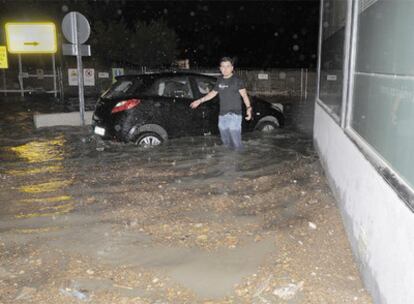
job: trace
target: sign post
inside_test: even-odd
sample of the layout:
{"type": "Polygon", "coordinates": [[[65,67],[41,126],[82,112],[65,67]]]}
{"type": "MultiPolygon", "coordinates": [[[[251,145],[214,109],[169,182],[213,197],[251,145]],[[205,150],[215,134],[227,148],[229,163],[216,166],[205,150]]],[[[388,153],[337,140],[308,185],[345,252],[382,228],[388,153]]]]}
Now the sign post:
{"type": "Polygon", "coordinates": [[[52,54],[53,76],[54,90],[53,92],[55,97],[57,97],[56,72],[55,59],[55,55],[57,48],[56,28],[54,23],[50,22],[10,22],[5,25],[6,32],[7,48],[10,53],[18,55],[19,70],[18,81],[19,79],[21,97],[24,97],[24,85],[23,81],[24,75],[22,65],[22,59],[21,54],[52,54]]]}
{"type": "Polygon", "coordinates": [[[53,54],[52,56],[52,60],[53,76],[53,80],[54,94],[55,99],[57,96],[57,80],[56,65],[55,54],[53,54]]]}
{"type": "Polygon", "coordinates": [[[88,20],[81,14],[77,12],[71,12],[64,16],[62,23],[62,30],[64,35],[66,39],[74,45],[73,51],[64,55],[72,55],[76,56],[77,62],[78,89],[79,97],[80,116],[82,125],[83,127],[85,124],[85,112],[84,89],[84,79],[81,48],[82,44],[88,40],[90,33],[90,26],[88,20]]]}
{"type": "MultiPolygon", "coordinates": [[[[80,105],[80,113],[82,126],[86,125],[85,124],[85,116],[84,118],[85,112],[84,91],[84,80],[83,69],[82,56],[79,54],[76,55],[77,62],[77,66],[78,84],[79,99],[80,105]]],[[[79,44],[77,40],[75,44],[79,47],[79,44]]],[[[75,27],[75,31],[77,31],[77,27],[75,27]]]]}
{"type": "Polygon", "coordinates": [[[2,69],[3,82],[3,86],[4,96],[7,96],[7,87],[6,74],[5,69],[2,69]]]}
{"type": "Polygon", "coordinates": [[[18,61],[19,71],[18,78],[20,86],[21,94],[22,97],[24,97],[24,89],[23,78],[22,63],[21,54],[18,54],[18,61]]]}

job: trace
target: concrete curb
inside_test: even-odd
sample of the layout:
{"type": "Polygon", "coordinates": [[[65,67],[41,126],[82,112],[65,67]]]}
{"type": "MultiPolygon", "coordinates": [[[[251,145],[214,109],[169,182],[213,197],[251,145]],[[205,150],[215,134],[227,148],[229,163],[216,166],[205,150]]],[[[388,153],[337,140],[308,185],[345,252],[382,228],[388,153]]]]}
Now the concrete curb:
{"type": "MultiPolygon", "coordinates": [[[[57,126],[80,126],[81,124],[80,116],[79,112],[70,112],[68,113],[59,113],[43,114],[39,113],[34,115],[34,123],[36,128],[48,127],[57,126]]],[[[92,121],[93,111],[86,111],[85,114],[85,125],[91,125],[92,121]]]]}

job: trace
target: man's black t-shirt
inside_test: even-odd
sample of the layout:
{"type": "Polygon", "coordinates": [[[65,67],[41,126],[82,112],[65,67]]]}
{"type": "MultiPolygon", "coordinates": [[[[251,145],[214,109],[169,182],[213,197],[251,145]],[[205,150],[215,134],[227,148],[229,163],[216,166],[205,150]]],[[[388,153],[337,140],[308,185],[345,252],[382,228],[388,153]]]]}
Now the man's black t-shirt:
{"type": "Polygon", "coordinates": [[[218,92],[220,101],[220,115],[224,115],[228,113],[242,114],[242,109],[241,96],[238,90],[245,89],[245,85],[243,81],[235,75],[233,75],[229,78],[224,78],[222,75],[218,78],[213,90],[218,92]]]}

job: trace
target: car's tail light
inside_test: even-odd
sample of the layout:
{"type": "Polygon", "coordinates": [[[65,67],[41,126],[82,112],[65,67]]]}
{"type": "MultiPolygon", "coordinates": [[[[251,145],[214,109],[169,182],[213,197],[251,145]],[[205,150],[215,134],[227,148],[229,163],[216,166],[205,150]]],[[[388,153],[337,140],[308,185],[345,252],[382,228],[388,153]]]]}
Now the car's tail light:
{"type": "Polygon", "coordinates": [[[116,104],[112,110],[111,113],[116,113],[131,109],[139,105],[142,102],[138,99],[130,99],[122,101],[121,101],[116,104]]]}

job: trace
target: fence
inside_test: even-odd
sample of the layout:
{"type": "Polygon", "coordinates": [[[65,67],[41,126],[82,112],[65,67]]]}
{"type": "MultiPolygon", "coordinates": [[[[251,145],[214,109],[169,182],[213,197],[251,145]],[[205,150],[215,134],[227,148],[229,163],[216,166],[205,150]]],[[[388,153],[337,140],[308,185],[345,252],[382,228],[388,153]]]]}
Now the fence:
{"type": "MultiPolygon", "coordinates": [[[[245,81],[247,89],[251,95],[284,99],[286,102],[291,101],[300,101],[307,100],[308,96],[313,94],[316,89],[316,73],[317,72],[302,68],[303,69],[268,69],[264,70],[250,69],[236,69],[235,73],[245,81]]],[[[186,71],[212,75],[220,75],[219,69],[198,68],[188,70],[186,71]]],[[[157,69],[150,69],[144,68],[141,72],[157,72],[162,71],[157,69]]]]}
{"type": "MultiPolygon", "coordinates": [[[[245,81],[247,89],[251,95],[264,97],[284,102],[306,101],[313,95],[316,88],[316,73],[307,69],[269,69],[265,70],[249,69],[237,69],[236,74],[245,81]]],[[[96,98],[112,84],[113,80],[113,68],[100,66],[96,64],[85,64],[83,69],[88,69],[92,75],[90,75],[90,82],[85,87],[85,96],[91,98],[96,98]]],[[[54,87],[53,79],[42,77],[53,72],[43,69],[41,74],[35,71],[26,71],[25,75],[31,74],[31,78],[24,78],[24,84],[25,92],[30,94],[37,93],[44,93],[52,91],[54,87]]],[[[59,95],[61,99],[76,98],[78,93],[77,85],[73,81],[70,74],[76,66],[64,68],[59,66],[57,69],[57,86],[60,93],[59,95]]],[[[3,92],[3,94],[11,94],[20,92],[19,76],[17,71],[3,70],[3,79],[0,84],[3,89],[9,90],[9,93],[3,92]]],[[[167,70],[151,69],[143,67],[139,69],[124,67],[122,71],[126,74],[141,74],[165,71],[167,70]]],[[[214,75],[220,75],[217,69],[202,68],[183,70],[184,71],[214,75]]]]}

